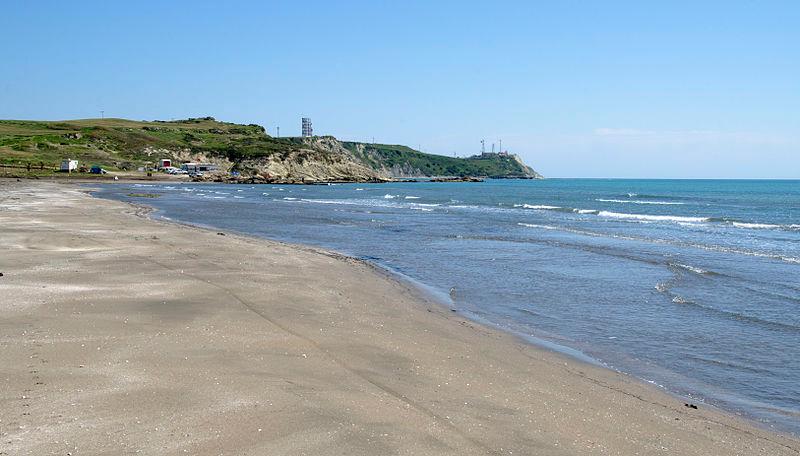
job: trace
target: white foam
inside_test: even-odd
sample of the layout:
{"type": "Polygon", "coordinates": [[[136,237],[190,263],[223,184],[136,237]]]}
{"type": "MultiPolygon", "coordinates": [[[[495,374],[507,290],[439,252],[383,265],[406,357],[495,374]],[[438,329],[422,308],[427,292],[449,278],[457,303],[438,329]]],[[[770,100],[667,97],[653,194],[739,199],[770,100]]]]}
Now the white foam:
{"type": "Polygon", "coordinates": [[[420,199],[420,197],[416,196],[405,196],[405,199],[420,199]]]}
{"type": "Polygon", "coordinates": [[[621,213],[606,211],[599,211],[597,215],[604,217],[645,221],[659,221],[678,222],[701,223],[711,221],[706,217],[687,217],[683,216],[661,215],[637,214],[621,213]]]}
{"type": "Polygon", "coordinates": [[[630,200],[608,199],[595,199],[595,201],[602,202],[606,202],[636,204],[659,205],[683,205],[686,203],[678,202],[656,201],[630,200]]]}
{"type": "Polygon", "coordinates": [[[772,229],[781,228],[781,226],[773,224],[755,223],[735,222],[730,223],[737,228],[758,229],[772,229]]]}
{"type": "Polygon", "coordinates": [[[709,274],[709,271],[696,267],[689,265],[682,264],[678,263],[670,263],[671,266],[682,268],[700,275],[709,274]]]}
{"type": "MultiPolygon", "coordinates": [[[[359,203],[354,201],[340,200],[336,200],[314,199],[302,199],[301,201],[305,202],[323,204],[330,204],[353,205],[359,205],[359,203]]],[[[288,198],[283,198],[286,199],[288,198]]]]}
{"type": "Polygon", "coordinates": [[[519,226],[522,226],[532,228],[536,228],[550,230],[559,230],[560,228],[554,226],[524,223],[518,223],[519,226]]]}
{"type": "Polygon", "coordinates": [[[693,302],[678,295],[677,295],[673,297],[672,302],[678,304],[690,304],[693,302]]]}
{"type": "Polygon", "coordinates": [[[547,210],[561,209],[562,208],[558,206],[544,205],[539,205],[519,204],[514,204],[514,207],[521,207],[526,209],[547,210]]]}
{"type": "Polygon", "coordinates": [[[385,194],[383,198],[386,199],[392,199],[396,198],[396,195],[386,194],[385,194]]]}

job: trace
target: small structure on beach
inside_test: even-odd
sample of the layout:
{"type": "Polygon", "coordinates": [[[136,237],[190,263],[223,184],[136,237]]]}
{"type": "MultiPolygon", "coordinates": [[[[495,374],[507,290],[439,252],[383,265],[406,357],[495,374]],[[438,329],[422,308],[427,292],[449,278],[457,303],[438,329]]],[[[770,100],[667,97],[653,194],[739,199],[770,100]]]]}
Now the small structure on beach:
{"type": "Polygon", "coordinates": [[[209,163],[198,163],[190,162],[188,163],[184,163],[181,165],[181,169],[191,173],[205,172],[216,171],[219,167],[218,165],[209,163]]]}
{"type": "Polygon", "coordinates": [[[69,159],[63,159],[61,163],[60,170],[60,171],[65,172],[69,172],[76,171],[78,168],[78,162],[77,160],[69,159]]]}
{"type": "Polygon", "coordinates": [[[172,164],[171,159],[163,159],[163,158],[159,160],[159,165],[157,166],[161,169],[166,168],[171,168],[172,166],[172,164]]]}

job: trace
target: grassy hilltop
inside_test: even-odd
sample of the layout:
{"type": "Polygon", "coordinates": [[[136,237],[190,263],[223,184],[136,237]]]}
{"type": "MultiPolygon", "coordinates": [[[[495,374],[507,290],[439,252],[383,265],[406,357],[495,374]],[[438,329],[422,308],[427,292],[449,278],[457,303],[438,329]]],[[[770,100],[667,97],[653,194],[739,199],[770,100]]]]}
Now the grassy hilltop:
{"type": "Polygon", "coordinates": [[[204,160],[213,161],[246,174],[267,174],[289,179],[302,178],[313,180],[362,180],[388,178],[400,176],[478,176],[501,177],[538,177],[536,173],[515,157],[492,156],[463,159],[422,153],[405,146],[341,142],[331,137],[297,138],[277,138],[267,135],[263,127],[254,124],[244,125],[217,121],[210,117],[170,121],[135,121],[123,119],[90,119],[59,121],[0,120],[0,164],[39,167],[40,163],[48,170],[53,170],[63,158],[77,159],[83,166],[99,165],[111,171],[132,171],[163,158],[170,158],[175,161],[204,160]]]}
{"type": "Polygon", "coordinates": [[[344,147],[354,152],[365,162],[376,169],[386,168],[395,170],[401,169],[411,176],[469,176],[509,178],[521,178],[540,177],[536,172],[515,156],[505,156],[498,154],[489,154],[465,158],[459,158],[440,155],[423,153],[403,145],[392,145],[343,142],[344,147]]]}
{"type": "Polygon", "coordinates": [[[42,161],[55,164],[64,158],[72,158],[87,164],[99,164],[111,170],[133,169],[161,158],[174,158],[167,152],[186,151],[196,154],[229,157],[234,160],[254,156],[278,154],[301,148],[290,139],[273,138],[266,135],[262,126],[254,125],[242,125],[217,121],[212,118],[202,118],[173,121],[136,121],[112,118],[108,119],[87,119],[53,122],[4,120],[0,121],[0,163],[23,164],[42,161]]]}

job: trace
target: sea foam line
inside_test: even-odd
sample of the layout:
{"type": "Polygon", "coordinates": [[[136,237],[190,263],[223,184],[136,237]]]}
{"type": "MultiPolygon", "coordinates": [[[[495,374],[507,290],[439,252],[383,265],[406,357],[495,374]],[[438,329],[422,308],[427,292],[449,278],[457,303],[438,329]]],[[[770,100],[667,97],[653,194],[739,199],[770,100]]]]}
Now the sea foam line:
{"type": "MultiPolygon", "coordinates": [[[[733,226],[738,228],[759,229],[774,229],[781,228],[781,225],[760,223],[735,222],[730,222],[733,226]]],[[[797,225],[791,225],[786,228],[792,229],[797,225]]]]}
{"type": "Polygon", "coordinates": [[[687,270],[700,275],[704,275],[711,274],[711,272],[700,268],[689,265],[678,263],[669,263],[670,266],[679,268],[687,270]]]}
{"type": "Polygon", "coordinates": [[[603,202],[621,203],[636,204],[659,205],[683,205],[686,203],[678,202],[656,201],[630,200],[606,199],[598,198],[594,201],[603,202]]]}
{"type": "Polygon", "coordinates": [[[599,211],[597,215],[604,217],[623,219],[643,220],[648,221],[660,221],[679,222],[700,223],[712,221],[707,217],[688,217],[684,216],[662,215],[637,214],[621,213],[607,211],[599,211]]]}
{"type": "Polygon", "coordinates": [[[521,207],[527,209],[547,210],[551,210],[560,209],[562,208],[558,206],[544,205],[540,205],[518,204],[514,204],[514,207],[521,207]]]}
{"type": "Polygon", "coordinates": [[[550,230],[561,230],[563,229],[555,226],[545,225],[536,224],[524,223],[519,222],[518,225],[521,226],[532,228],[536,228],[550,230]]]}

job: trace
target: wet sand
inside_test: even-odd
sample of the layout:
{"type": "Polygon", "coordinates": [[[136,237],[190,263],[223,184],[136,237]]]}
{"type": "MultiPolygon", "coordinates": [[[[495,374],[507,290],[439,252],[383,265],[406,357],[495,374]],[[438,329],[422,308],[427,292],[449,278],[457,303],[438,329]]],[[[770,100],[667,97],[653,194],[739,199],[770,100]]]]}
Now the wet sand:
{"type": "Polygon", "coordinates": [[[634,455],[800,455],[800,442],[699,404],[699,409],[686,407],[683,400],[626,376],[526,344],[510,335],[473,323],[367,264],[326,251],[148,220],[141,208],[91,197],[68,183],[0,180],[0,379],[0,455],[66,455],[184,454],[213,455],[468,455],[477,454],[558,455],[605,454],[634,455]]]}

